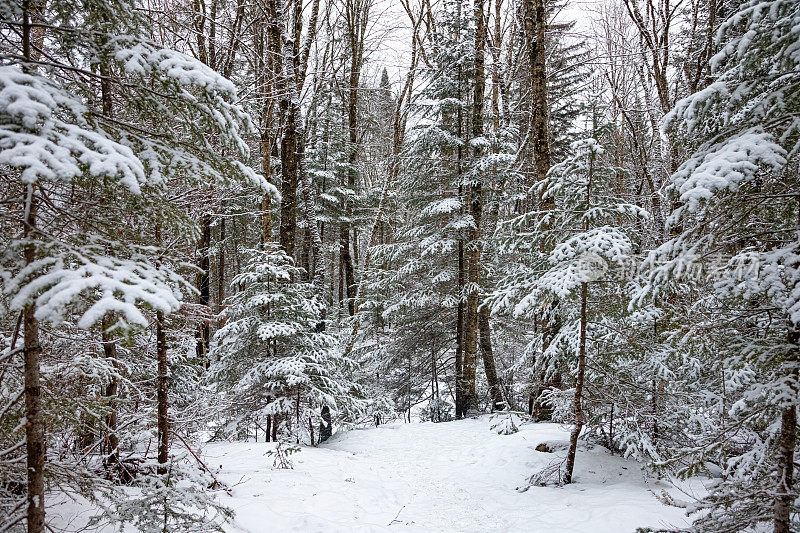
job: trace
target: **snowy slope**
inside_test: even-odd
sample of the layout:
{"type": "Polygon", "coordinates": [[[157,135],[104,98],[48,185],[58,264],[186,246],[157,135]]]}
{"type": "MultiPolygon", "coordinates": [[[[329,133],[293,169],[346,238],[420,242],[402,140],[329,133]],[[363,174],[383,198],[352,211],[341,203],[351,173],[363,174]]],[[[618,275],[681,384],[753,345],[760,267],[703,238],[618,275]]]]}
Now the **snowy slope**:
{"type": "Polygon", "coordinates": [[[499,435],[491,431],[489,417],[445,423],[398,424],[340,434],[320,448],[305,448],[294,456],[295,470],[273,470],[272,459],[264,454],[274,446],[266,443],[218,443],[207,446],[208,465],[221,466],[220,477],[232,486],[232,496],[221,495],[223,502],[236,510],[236,526],[231,531],[265,532],[270,531],[452,531],[627,532],[642,526],[687,525],[682,509],[664,506],[652,495],[669,486],[654,480],[644,480],[637,463],[609,455],[604,449],[579,450],[576,468],[576,484],[565,487],[533,487],[524,493],[516,490],[535,471],[554,459],[554,455],[533,450],[542,441],[566,440],[567,432],[557,424],[529,424],[513,435],[499,435]]]}

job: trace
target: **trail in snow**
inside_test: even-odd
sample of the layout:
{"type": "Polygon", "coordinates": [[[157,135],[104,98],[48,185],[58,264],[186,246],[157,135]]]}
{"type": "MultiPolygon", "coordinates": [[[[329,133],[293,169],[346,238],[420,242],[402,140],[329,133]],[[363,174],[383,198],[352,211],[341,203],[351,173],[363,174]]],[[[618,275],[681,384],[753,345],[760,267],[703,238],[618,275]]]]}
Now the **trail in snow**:
{"type": "Polygon", "coordinates": [[[220,477],[232,486],[232,496],[221,494],[222,501],[236,511],[236,524],[228,529],[256,533],[278,531],[331,531],[598,532],[632,532],[643,526],[689,525],[682,509],[664,506],[652,495],[670,486],[653,479],[645,480],[637,463],[611,455],[602,447],[577,452],[575,484],[563,487],[532,487],[526,492],[516,491],[535,472],[558,455],[533,450],[542,441],[567,440],[568,432],[557,424],[524,424],[515,435],[499,435],[491,431],[489,417],[444,423],[396,424],[335,435],[330,442],[318,448],[305,448],[293,456],[294,470],[273,470],[271,457],[264,455],[275,446],[267,443],[215,443],[205,449],[209,464],[221,468],[220,477]]]}

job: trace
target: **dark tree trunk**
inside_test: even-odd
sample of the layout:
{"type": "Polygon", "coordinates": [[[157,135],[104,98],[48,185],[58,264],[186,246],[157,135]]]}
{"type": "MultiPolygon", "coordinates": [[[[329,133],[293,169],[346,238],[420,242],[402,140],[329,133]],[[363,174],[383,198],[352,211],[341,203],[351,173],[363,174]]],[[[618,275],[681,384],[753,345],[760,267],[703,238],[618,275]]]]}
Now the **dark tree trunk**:
{"type": "Polygon", "coordinates": [[[479,310],[478,318],[479,322],[480,344],[484,366],[484,370],[486,375],[490,394],[492,401],[492,411],[503,409],[505,404],[502,397],[502,391],[500,382],[498,378],[495,362],[492,349],[491,337],[490,316],[489,310],[486,306],[482,306],[479,310]]]}
{"type": "MultiPolygon", "coordinates": [[[[201,271],[198,277],[197,287],[199,291],[198,303],[203,306],[209,306],[210,302],[210,260],[209,255],[211,240],[211,214],[205,214],[202,219],[202,227],[201,240],[198,246],[198,266],[201,271]]],[[[210,329],[208,322],[204,320],[198,325],[196,335],[196,354],[198,359],[204,368],[208,368],[208,357],[210,329]]]]}
{"type": "MultiPolygon", "coordinates": [[[[481,263],[481,224],[483,205],[481,176],[477,174],[469,187],[470,209],[474,226],[469,230],[468,255],[468,286],[464,334],[464,354],[463,371],[466,388],[464,397],[465,409],[469,411],[476,411],[478,407],[476,387],[477,354],[478,348],[478,308],[480,299],[481,263]]],[[[486,34],[483,0],[474,0],[474,19],[476,24],[474,66],[474,84],[472,118],[472,138],[483,137],[483,112],[485,85],[484,53],[486,34]]],[[[472,155],[474,164],[482,155],[482,148],[476,147],[472,155]]]]}
{"type": "MultiPolygon", "coordinates": [[[[119,380],[114,375],[105,388],[104,394],[108,401],[109,412],[106,418],[106,425],[107,437],[105,443],[107,447],[107,455],[105,463],[112,473],[118,473],[119,465],[119,440],[116,432],[118,416],[116,397],[118,393],[119,380]]],[[[111,338],[108,330],[112,325],[112,317],[107,314],[103,319],[101,325],[102,330],[101,335],[104,355],[107,360],[112,366],[116,367],[116,344],[111,338]]]]}
{"type": "MultiPolygon", "coordinates": [[[[798,381],[800,374],[796,368],[792,371],[792,378],[793,404],[782,409],[781,418],[781,427],[778,445],[778,484],[774,505],[774,533],[791,533],[791,513],[795,497],[793,487],[794,452],[797,445],[797,407],[795,403],[798,395],[798,381]]],[[[794,345],[795,354],[800,347],[800,331],[794,328],[789,333],[789,344],[794,345]]]]}
{"type": "MultiPolygon", "coordinates": [[[[537,181],[541,181],[546,178],[550,168],[550,152],[548,132],[548,107],[547,103],[546,54],[545,38],[547,21],[544,0],[525,0],[524,8],[524,26],[528,48],[531,73],[533,103],[532,110],[532,135],[535,167],[537,181]]],[[[553,209],[555,200],[551,198],[543,201],[542,210],[553,209]]]]}
{"type": "MultiPolygon", "coordinates": [[[[42,351],[39,339],[39,323],[36,317],[34,304],[28,304],[23,311],[25,412],[26,420],[25,428],[27,465],[27,533],[42,533],[45,527],[44,486],[44,471],[46,448],[45,428],[42,413],[40,370],[40,363],[42,351]]],[[[37,206],[33,185],[28,185],[27,215],[23,232],[26,237],[31,237],[35,230],[37,206]]],[[[36,250],[34,244],[26,244],[24,248],[24,259],[26,264],[32,264],[36,259],[36,250]]],[[[27,22],[27,10],[24,16],[27,22]]]]}
{"type": "MultiPolygon", "coordinates": [[[[256,33],[259,38],[257,42],[260,54],[259,61],[262,83],[261,89],[264,99],[264,103],[261,109],[262,123],[262,129],[260,141],[261,159],[261,170],[266,180],[272,182],[272,164],[271,160],[275,137],[274,129],[274,103],[276,99],[275,86],[273,78],[282,74],[276,70],[276,60],[280,61],[279,55],[281,48],[279,38],[276,32],[259,24],[256,33]]],[[[272,242],[272,197],[268,194],[263,195],[261,205],[261,245],[272,242]]]]}
{"type": "Polygon", "coordinates": [[[332,426],[331,413],[329,408],[327,405],[322,407],[321,414],[321,420],[319,428],[319,433],[320,443],[327,441],[332,435],[332,426]]]}
{"type": "Polygon", "coordinates": [[[158,440],[158,463],[157,472],[162,475],[167,473],[169,445],[168,397],[168,375],[167,356],[166,335],[164,327],[164,315],[162,311],[156,311],[156,344],[157,366],[157,418],[158,440]]]}
{"type": "Polygon", "coordinates": [[[224,216],[220,220],[219,256],[218,258],[217,286],[217,312],[221,312],[224,304],[225,296],[225,274],[226,262],[225,251],[226,229],[226,220],[224,216]]]}
{"type": "MultiPolygon", "coordinates": [[[[531,131],[536,179],[540,182],[545,180],[550,169],[550,155],[548,114],[546,59],[546,33],[547,21],[544,0],[524,0],[524,28],[528,49],[528,56],[530,65],[532,94],[531,131]]],[[[545,347],[551,342],[560,327],[560,322],[556,314],[557,300],[549,312],[545,309],[537,319],[543,335],[543,343],[545,347]]],[[[549,420],[553,411],[540,400],[541,390],[560,385],[560,375],[556,375],[552,381],[544,383],[542,387],[534,392],[535,397],[531,413],[540,420],[549,420]]],[[[555,207],[553,196],[538,199],[538,206],[543,218],[555,207]]],[[[541,249],[546,252],[550,245],[543,239],[541,249]]],[[[542,224],[542,230],[547,231],[550,224],[542,224]]]]}
{"type": "Polygon", "coordinates": [[[343,286],[340,291],[346,299],[346,306],[349,316],[355,315],[355,285],[353,263],[350,248],[350,239],[349,224],[344,221],[340,221],[340,264],[343,271],[343,286]]]}
{"type": "MultiPolygon", "coordinates": [[[[110,470],[113,475],[120,473],[119,465],[119,440],[116,432],[118,415],[116,401],[116,397],[118,393],[118,378],[114,375],[106,386],[104,394],[108,401],[109,412],[105,421],[107,436],[105,444],[107,453],[105,464],[110,470]]],[[[113,117],[113,101],[111,79],[111,72],[107,63],[103,60],[99,67],[102,77],[100,85],[103,114],[109,117],[113,117]]],[[[110,337],[109,329],[113,324],[111,314],[105,314],[101,322],[101,339],[105,358],[110,362],[112,366],[116,367],[116,344],[110,337]]]]}
{"type": "MultiPolygon", "coordinates": [[[[357,184],[357,176],[356,165],[358,155],[359,135],[358,110],[360,77],[363,61],[364,40],[368,18],[370,3],[359,0],[347,0],[345,4],[344,14],[350,59],[348,86],[347,113],[349,142],[348,151],[348,171],[347,184],[349,189],[354,191],[357,184]]],[[[354,259],[351,253],[351,245],[350,222],[344,222],[340,234],[340,248],[341,258],[345,272],[345,277],[348,314],[353,317],[357,309],[355,300],[357,288],[355,284],[354,259]]],[[[352,218],[352,206],[346,201],[345,208],[345,214],[348,218],[352,218]]],[[[358,249],[353,241],[354,251],[358,249]]]]}
{"type": "Polygon", "coordinates": [[[455,415],[456,419],[461,419],[464,415],[464,389],[463,372],[464,312],[464,303],[461,295],[464,285],[464,254],[463,239],[459,239],[458,244],[458,282],[459,298],[457,306],[456,335],[455,370],[455,415]]]}
{"type": "Polygon", "coordinates": [[[295,109],[286,96],[280,100],[281,115],[284,119],[280,153],[281,159],[281,200],[279,236],[280,245],[289,256],[294,258],[297,221],[298,156],[297,151],[297,139],[295,109]]]}

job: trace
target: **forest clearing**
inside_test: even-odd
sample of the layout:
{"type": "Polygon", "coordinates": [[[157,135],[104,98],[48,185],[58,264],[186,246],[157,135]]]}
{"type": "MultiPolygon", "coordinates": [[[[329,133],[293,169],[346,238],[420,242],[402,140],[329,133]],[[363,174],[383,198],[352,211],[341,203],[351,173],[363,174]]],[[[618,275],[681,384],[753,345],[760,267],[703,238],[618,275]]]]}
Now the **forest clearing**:
{"type": "MultiPolygon", "coordinates": [[[[237,518],[225,531],[485,531],[615,532],[635,531],[637,527],[687,527],[690,523],[682,507],[665,505],[657,499],[662,491],[668,491],[678,503],[687,497],[669,483],[645,476],[637,462],[613,456],[601,445],[588,450],[582,447],[576,467],[576,484],[563,487],[533,486],[524,491],[529,479],[525,476],[555,462],[563,462],[570,432],[555,423],[522,424],[519,432],[503,436],[490,428],[501,420],[485,417],[443,424],[394,424],[343,433],[319,448],[304,447],[291,456],[292,469],[273,468],[273,459],[266,453],[275,448],[274,443],[256,442],[213,443],[206,448],[205,458],[231,491],[216,491],[217,499],[234,510],[237,518]],[[555,453],[535,451],[536,446],[545,443],[558,448],[555,453]]],[[[74,529],[92,512],[91,507],[62,498],[52,505],[55,523],[70,520],[74,529]]],[[[703,491],[701,482],[682,487],[703,491]]]]}

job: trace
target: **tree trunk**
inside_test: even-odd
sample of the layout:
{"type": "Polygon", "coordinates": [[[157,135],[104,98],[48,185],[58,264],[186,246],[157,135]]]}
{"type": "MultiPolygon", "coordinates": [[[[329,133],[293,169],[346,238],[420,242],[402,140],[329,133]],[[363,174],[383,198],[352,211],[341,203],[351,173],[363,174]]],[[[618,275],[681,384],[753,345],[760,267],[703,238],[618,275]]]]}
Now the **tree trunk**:
{"type": "MultiPolygon", "coordinates": [[[[349,143],[348,150],[348,167],[347,184],[349,190],[354,191],[356,187],[356,164],[358,153],[358,110],[360,75],[363,62],[363,42],[368,16],[368,9],[369,3],[358,0],[347,0],[345,7],[345,20],[347,28],[347,38],[349,46],[350,61],[347,112],[349,143]]],[[[354,265],[353,257],[351,253],[351,227],[349,222],[343,222],[340,231],[340,252],[345,274],[347,304],[348,314],[352,317],[356,311],[355,305],[356,291],[354,265]]],[[[352,215],[352,207],[347,200],[345,206],[345,216],[349,219],[352,215]]]]}
{"type": "MultiPolygon", "coordinates": [[[[118,380],[116,376],[112,376],[111,380],[106,386],[104,394],[108,401],[109,412],[105,421],[107,435],[106,442],[108,452],[105,461],[105,466],[110,469],[113,475],[119,473],[119,440],[116,432],[118,417],[116,398],[118,391],[118,380]]],[[[113,101],[111,81],[111,73],[108,63],[104,61],[99,65],[101,76],[101,97],[103,114],[110,118],[113,117],[113,101]]],[[[116,343],[111,339],[108,329],[113,325],[112,315],[107,313],[101,321],[101,339],[105,358],[116,368],[116,343]]]]}
{"type": "Polygon", "coordinates": [[[220,220],[219,256],[218,258],[217,286],[217,313],[221,312],[224,304],[226,290],[225,287],[225,269],[226,265],[225,260],[226,220],[224,216],[220,220]]]}
{"type": "MultiPolygon", "coordinates": [[[[781,427],[778,445],[778,484],[774,505],[774,533],[791,533],[791,512],[794,500],[793,481],[794,453],[797,443],[797,408],[796,404],[798,393],[798,379],[800,379],[800,373],[796,367],[792,373],[792,404],[783,409],[781,415],[781,427]]],[[[800,342],[800,331],[793,328],[789,334],[789,344],[795,345],[794,352],[798,350],[800,342]]]]}
{"type": "MultiPolygon", "coordinates": [[[[532,101],[531,131],[536,179],[539,183],[546,179],[550,169],[550,156],[547,90],[546,55],[546,31],[547,21],[544,0],[524,0],[524,29],[527,41],[531,75],[532,101]]],[[[560,327],[560,322],[555,314],[557,302],[553,302],[550,310],[544,309],[537,318],[543,337],[543,344],[546,349],[560,327]]],[[[534,392],[534,401],[531,411],[538,419],[549,419],[552,411],[541,402],[539,397],[542,390],[561,383],[558,374],[551,382],[543,383],[542,387],[534,392]]],[[[554,197],[545,198],[539,197],[538,202],[540,220],[544,220],[555,207],[554,197]]],[[[549,245],[547,239],[542,239],[541,252],[548,252],[549,245]]],[[[544,233],[550,229],[549,223],[544,222],[539,226],[544,233]]]]}
{"type": "MultiPolygon", "coordinates": [[[[466,410],[475,411],[478,407],[476,387],[476,377],[478,338],[478,308],[480,300],[481,244],[481,222],[483,205],[481,175],[476,175],[469,188],[470,208],[474,226],[469,230],[468,257],[468,286],[464,332],[465,336],[463,370],[466,387],[464,400],[466,410]]],[[[473,107],[472,114],[472,135],[473,139],[483,136],[483,107],[485,84],[484,52],[486,35],[483,0],[474,0],[474,17],[476,26],[475,41],[473,107]]],[[[473,154],[473,162],[475,166],[482,155],[482,148],[475,146],[473,154]]]]}
{"type": "MultiPolygon", "coordinates": [[[[117,404],[116,399],[119,381],[114,375],[106,386],[104,394],[108,401],[109,413],[106,417],[106,428],[107,434],[106,443],[108,452],[105,461],[105,465],[114,473],[118,473],[119,463],[119,440],[116,432],[118,420],[117,404]]],[[[110,314],[106,314],[101,323],[101,336],[103,349],[105,358],[112,366],[116,368],[116,344],[110,337],[108,330],[112,325],[112,318],[110,314]]]]}
{"type": "MultiPolygon", "coordinates": [[[[279,236],[280,245],[290,258],[294,258],[297,221],[297,199],[298,173],[297,133],[295,126],[297,122],[295,106],[290,104],[288,96],[280,99],[281,115],[284,119],[280,153],[281,159],[281,200],[279,236]]],[[[290,65],[283,68],[291,68],[290,65]]],[[[284,87],[284,93],[288,93],[284,87]]]]}
{"type": "MultiPolygon", "coordinates": [[[[546,58],[545,35],[547,21],[544,0],[525,0],[524,27],[528,44],[529,57],[531,73],[533,104],[532,115],[532,135],[536,176],[537,181],[545,180],[550,168],[550,154],[548,130],[548,115],[546,73],[545,62],[546,58]]],[[[550,198],[541,202],[540,208],[543,212],[554,208],[554,199],[550,198]]]]}
{"type": "MultiPolygon", "coordinates": [[[[490,394],[492,401],[492,411],[500,409],[507,405],[503,402],[502,388],[498,377],[492,348],[490,318],[490,311],[488,307],[484,306],[479,309],[478,323],[481,351],[490,394]]],[[[494,135],[500,135],[500,75],[499,62],[502,42],[501,11],[502,1],[497,1],[495,5],[495,16],[494,41],[490,49],[493,58],[492,69],[492,89],[491,94],[494,135]]],[[[504,179],[500,178],[500,184],[494,183],[489,218],[486,225],[487,234],[493,233],[496,228],[500,204],[498,196],[503,187],[504,179]]],[[[489,287],[489,280],[484,276],[482,283],[485,289],[489,287]]],[[[497,154],[498,150],[494,148],[493,153],[497,154]]]]}
{"type": "Polygon", "coordinates": [[[490,394],[492,401],[492,411],[503,409],[504,405],[502,394],[501,385],[497,375],[496,367],[492,349],[490,319],[490,313],[488,308],[484,305],[479,310],[478,315],[481,351],[490,394]]]}
{"type": "MultiPolygon", "coordinates": [[[[261,77],[263,81],[261,89],[264,99],[264,103],[261,110],[262,120],[262,129],[260,141],[261,159],[261,170],[266,180],[271,182],[272,176],[272,168],[271,161],[274,138],[273,132],[274,112],[274,102],[276,97],[272,80],[276,75],[280,76],[281,72],[276,72],[275,61],[279,60],[280,48],[280,41],[275,42],[276,36],[274,31],[264,31],[264,27],[259,25],[258,31],[261,56],[259,63],[262,72],[261,77]]],[[[261,206],[261,241],[262,245],[272,241],[272,197],[268,194],[263,194],[261,206]]]]}
{"type": "Polygon", "coordinates": [[[564,483],[568,484],[572,482],[576,451],[578,439],[585,422],[582,406],[582,398],[586,361],[586,336],[587,314],[587,301],[588,283],[582,282],[581,288],[580,329],[579,351],[578,358],[578,370],[576,380],[576,387],[573,406],[573,412],[575,419],[575,425],[570,436],[570,443],[566,461],[566,471],[564,477],[564,483]]]}
{"type": "Polygon", "coordinates": [[[464,304],[463,299],[464,277],[464,248],[463,239],[458,239],[458,281],[459,297],[457,306],[456,329],[455,376],[455,413],[456,419],[461,419],[464,415],[464,382],[463,363],[464,341],[464,304]]]}
{"type": "Polygon", "coordinates": [[[321,420],[319,428],[319,433],[320,443],[327,441],[332,435],[332,422],[331,413],[329,407],[326,405],[322,407],[321,414],[321,420]]]}
{"type": "Polygon", "coordinates": [[[344,282],[343,295],[346,300],[346,306],[349,316],[355,315],[354,273],[353,264],[350,248],[350,238],[349,223],[343,220],[340,223],[340,262],[343,269],[344,282]]]}
{"type": "MultiPolygon", "coordinates": [[[[44,531],[45,512],[44,501],[44,469],[46,449],[45,426],[41,412],[42,408],[40,370],[41,348],[39,338],[39,323],[35,315],[35,305],[31,303],[24,308],[23,315],[24,350],[25,423],[27,480],[27,533],[40,533],[44,531]]],[[[26,238],[31,238],[36,226],[37,202],[34,193],[34,185],[27,185],[26,215],[23,233],[26,238]]],[[[32,264],[36,259],[36,252],[34,244],[25,244],[23,251],[25,264],[32,264]]],[[[27,28],[27,10],[25,10],[25,19],[27,28]]]]}
{"type": "MultiPolygon", "coordinates": [[[[198,266],[201,271],[198,277],[197,287],[199,291],[198,303],[203,306],[209,306],[210,302],[210,259],[209,255],[211,240],[211,214],[205,214],[202,219],[202,227],[201,240],[198,247],[198,256],[199,254],[198,266]]],[[[210,328],[209,324],[204,320],[198,325],[196,335],[196,354],[198,359],[204,368],[208,368],[208,359],[210,328]]]]}
{"type": "Polygon", "coordinates": [[[168,398],[168,376],[167,357],[166,334],[164,328],[164,315],[162,311],[156,311],[156,344],[157,366],[157,417],[158,439],[158,463],[157,472],[161,475],[166,474],[167,470],[169,443],[168,398]]]}

